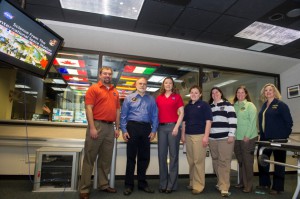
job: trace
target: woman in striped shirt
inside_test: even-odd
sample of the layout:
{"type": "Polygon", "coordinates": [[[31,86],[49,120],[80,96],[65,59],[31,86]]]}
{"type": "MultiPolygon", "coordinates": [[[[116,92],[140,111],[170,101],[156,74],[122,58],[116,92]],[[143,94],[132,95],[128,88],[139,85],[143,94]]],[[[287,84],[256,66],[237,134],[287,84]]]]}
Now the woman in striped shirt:
{"type": "Polygon", "coordinates": [[[229,190],[230,186],[230,175],[231,163],[234,147],[235,133],[237,125],[237,120],[235,111],[233,106],[227,100],[224,96],[220,88],[214,86],[211,90],[209,103],[211,107],[213,115],[213,120],[210,133],[209,140],[209,146],[211,154],[214,171],[216,173],[218,181],[216,187],[221,192],[221,196],[228,197],[230,194],[229,190]]]}

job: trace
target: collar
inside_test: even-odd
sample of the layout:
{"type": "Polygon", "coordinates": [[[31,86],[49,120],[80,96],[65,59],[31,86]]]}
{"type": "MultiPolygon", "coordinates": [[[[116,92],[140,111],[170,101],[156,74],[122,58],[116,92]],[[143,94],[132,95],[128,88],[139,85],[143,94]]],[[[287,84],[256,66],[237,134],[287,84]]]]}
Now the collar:
{"type": "MultiPolygon", "coordinates": [[[[97,81],[99,82],[97,83],[100,88],[102,87],[107,88],[101,81],[97,81]]],[[[113,85],[111,84],[110,83],[109,90],[113,89],[113,85]]]]}

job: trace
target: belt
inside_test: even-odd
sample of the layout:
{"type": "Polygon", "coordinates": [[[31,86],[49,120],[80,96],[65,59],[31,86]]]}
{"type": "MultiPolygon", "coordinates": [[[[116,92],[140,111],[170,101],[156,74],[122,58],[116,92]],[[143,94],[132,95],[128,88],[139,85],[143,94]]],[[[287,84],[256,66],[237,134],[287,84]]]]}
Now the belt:
{"type": "Polygon", "coordinates": [[[150,123],[149,122],[135,121],[130,120],[130,121],[127,122],[129,123],[133,123],[143,125],[150,125],[150,123]]]}
{"type": "Polygon", "coordinates": [[[173,122],[169,123],[160,123],[158,124],[162,126],[167,125],[171,125],[176,124],[176,122],[173,122]]]}
{"type": "Polygon", "coordinates": [[[111,121],[101,120],[97,120],[95,121],[99,121],[103,123],[109,124],[113,124],[113,122],[111,121]]]}

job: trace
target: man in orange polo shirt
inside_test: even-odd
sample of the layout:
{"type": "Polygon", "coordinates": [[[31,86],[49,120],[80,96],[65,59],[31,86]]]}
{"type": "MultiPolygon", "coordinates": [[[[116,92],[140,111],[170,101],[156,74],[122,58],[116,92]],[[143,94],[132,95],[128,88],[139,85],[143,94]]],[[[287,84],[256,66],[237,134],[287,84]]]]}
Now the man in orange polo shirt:
{"type": "Polygon", "coordinates": [[[117,193],[116,189],[109,187],[108,179],[108,175],[110,171],[114,142],[114,138],[119,137],[120,108],[119,93],[111,84],[113,70],[109,67],[101,67],[99,77],[100,81],[98,83],[91,86],[86,93],[85,99],[85,103],[88,126],[86,132],[86,137],[84,149],[84,157],[82,169],[82,173],[80,187],[80,199],[89,199],[89,194],[92,183],[91,182],[91,177],[95,160],[98,154],[98,186],[100,190],[110,193],[117,193]],[[114,122],[116,127],[114,130],[114,122]]]}

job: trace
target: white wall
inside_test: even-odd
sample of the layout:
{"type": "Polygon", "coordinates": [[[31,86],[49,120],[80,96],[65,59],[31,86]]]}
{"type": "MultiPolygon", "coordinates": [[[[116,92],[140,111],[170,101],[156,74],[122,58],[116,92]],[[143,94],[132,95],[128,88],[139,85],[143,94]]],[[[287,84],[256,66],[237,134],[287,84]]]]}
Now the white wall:
{"type": "Polygon", "coordinates": [[[294,124],[293,128],[293,132],[297,132],[300,133],[300,97],[295,98],[287,99],[287,87],[291,86],[298,85],[300,84],[300,64],[297,65],[291,68],[280,74],[281,82],[281,92],[283,101],[287,103],[291,111],[291,112],[293,119],[294,124]]]}

